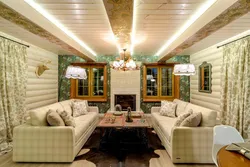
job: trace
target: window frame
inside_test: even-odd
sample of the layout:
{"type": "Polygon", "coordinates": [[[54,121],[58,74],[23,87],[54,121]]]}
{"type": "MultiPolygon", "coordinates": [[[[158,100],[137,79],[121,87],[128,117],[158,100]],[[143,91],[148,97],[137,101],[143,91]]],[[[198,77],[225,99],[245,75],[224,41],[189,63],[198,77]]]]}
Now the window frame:
{"type": "Polygon", "coordinates": [[[83,68],[88,68],[88,78],[89,76],[88,85],[89,85],[88,90],[88,95],[78,95],[78,79],[71,79],[70,82],[71,80],[70,98],[73,99],[81,99],[90,101],[95,102],[106,102],[107,100],[107,63],[94,63],[90,62],[92,63],[72,63],[71,65],[75,66],[79,66],[83,68]],[[103,95],[98,96],[94,96],[92,91],[94,90],[93,83],[93,69],[96,68],[103,68],[103,95]]]}
{"type": "Polygon", "coordinates": [[[170,96],[163,96],[161,95],[162,87],[162,68],[172,68],[172,72],[173,71],[175,63],[163,63],[165,64],[159,63],[145,63],[143,66],[143,101],[146,102],[159,102],[162,100],[169,100],[171,101],[175,99],[175,98],[179,98],[179,81],[180,77],[173,74],[172,75],[172,95],[170,96]],[[157,96],[148,96],[147,93],[147,68],[157,68],[157,85],[158,89],[157,90],[157,96]]]}

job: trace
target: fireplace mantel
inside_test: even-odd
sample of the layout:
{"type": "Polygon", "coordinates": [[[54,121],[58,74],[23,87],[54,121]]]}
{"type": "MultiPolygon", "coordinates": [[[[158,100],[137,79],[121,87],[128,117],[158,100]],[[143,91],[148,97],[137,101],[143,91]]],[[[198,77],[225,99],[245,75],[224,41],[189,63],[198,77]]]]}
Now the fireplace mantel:
{"type": "Polygon", "coordinates": [[[112,69],[111,70],[111,84],[110,88],[111,94],[110,96],[111,100],[111,106],[110,110],[113,111],[114,111],[115,107],[115,95],[119,95],[117,94],[124,95],[136,95],[136,108],[135,106],[136,111],[141,111],[140,106],[140,96],[141,98],[140,91],[140,70],[132,71],[119,71],[112,69]]]}

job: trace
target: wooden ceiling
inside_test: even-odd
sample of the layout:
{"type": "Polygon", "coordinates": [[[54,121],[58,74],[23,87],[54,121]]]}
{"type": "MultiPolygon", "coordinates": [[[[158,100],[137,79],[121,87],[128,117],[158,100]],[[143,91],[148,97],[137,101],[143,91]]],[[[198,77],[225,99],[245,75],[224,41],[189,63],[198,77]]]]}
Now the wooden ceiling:
{"type": "Polygon", "coordinates": [[[171,36],[176,32],[195,11],[201,6],[201,4],[205,2],[204,0],[146,0],[140,0],[136,7],[137,9],[136,37],[139,41],[137,42],[139,43],[135,48],[135,54],[150,55],[154,55],[171,36]]]}
{"type": "MultiPolygon", "coordinates": [[[[125,9],[133,16],[133,8],[131,8],[132,0],[36,0],[34,1],[54,17],[70,31],[81,40],[95,52],[99,55],[118,55],[117,43],[123,43],[120,41],[116,41],[113,37],[119,34],[115,29],[122,29],[127,39],[132,32],[132,23],[134,20],[135,26],[135,38],[134,55],[153,56],[186,22],[207,0],[136,0],[135,6],[136,14],[130,20],[130,24],[127,27],[122,24],[112,24],[112,20],[113,16],[109,14],[110,10],[115,6],[114,3],[130,4],[130,9],[125,9]],[[111,7],[106,3],[113,4],[111,7]]],[[[65,36],[61,30],[54,26],[49,20],[42,18],[43,16],[23,1],[9,0],[1,0],[2,3],[8,6],[21,15],[27,18],[27,22],[31,21],[38,26],[59,38],[57,40],[72,46],[72,47],[91,59],[95,58],[69,38],[65,36]]],[[[199,39],[201,44],[197,43],[181,53],[190,54],[194,51],[198,51],[218,42],[217,38],[224,39],[229,38],[234,34],[240,33],[250,27],[250,17],[246,15],[246,17],[242,16],[247,13],[248,8],[244,13],[240,13],[237,17],[241,16],[233,26],[225,26],[229,23],[224,24],[224,31],[218,30],[222,27],[215,29],[216,33],[210,34],[203,39],[199,39]],[[194,49],[195,47],[200,49],[194,49]]],[[[191,36],[196,34],[200,29],[214,20],[216,16],[223,12],[237,2],[243,2],[250,3],[246,0],[227,0],[226,4],[224,0],[218,0],[211,8],[210,13],[217,13],[210,17],[204,15],[203,26],[197,28],[197,26],[190,31],[189,35],[183,34],[178,42],[159,58],[165,60],[164,56],[168,54],[183,43],[191,36]]],[[[21,27],[27,30],[24,36],[20,35],[22,31],[16,21],[0,19],[0,31],[10,34],[28,42],[36,44],[33,39],[35,35],[40,35],[34,33],[26,27],[21,27]],[[11,25],[13,31],[8,30],[7,25],[11,25]],[[18,26],[14,26],[14,22],[18,26]]],[[[49,45],[49,41],[37,43],[41,47],[66,54],[71,53],[72,49],[68,50],[58,45],[49,45]]],[[[117,7],[116,12],[121,13],[122,9],[117,7]]],[[[116,19],[116,23],[119,23],[119,19],[123,22],[122,17],[116,19]]],[[[126,41],[130,45],[130,41],[126,41]]]]}
{"type": "Polygon", "coordinates": [[[88,46],[100,55],[105,54],[109,55],[117,52],[116,45],[110,39],[112,36],[112,32],[106,12],[103,6],[103,2],[100,0],[35,0],[38,4],[52,15],[69,30],[73,33],[80,39],[85,42],[88,46]]]}

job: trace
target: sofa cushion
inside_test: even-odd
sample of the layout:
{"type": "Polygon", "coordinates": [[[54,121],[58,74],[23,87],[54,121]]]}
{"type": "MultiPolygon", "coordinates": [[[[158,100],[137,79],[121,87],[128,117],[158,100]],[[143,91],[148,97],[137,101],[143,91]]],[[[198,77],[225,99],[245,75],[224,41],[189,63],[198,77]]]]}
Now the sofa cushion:
{"type": "Polygon", "coordinates": [[[202,116],[200,126],[205,127],[212,127],[216,125],[216,122],[217,112],[207,108],[196,105],[190,103],[186,106],[185,111],[187,111],[191,109],[194,111],[192,112],[201,112],[202,116]]]}
{"type": "Polygon", "coordinates": [[[72,103],[72,100],[66,100],[58,103],[61,104],[63,108],[64,111],[68,112],[68,114],[72,116],[72,105],[71,107],[72,103]]]}
{"type": "Polygon", "coordinates": [[[89,112],[85,115],[82,115],[78,117],[73,118],[76,120],[74,121],[88,121],[90,126],[95,120],[96,119],[98,118],[98,113],[94,112],[89,112]]]}
{"type": "Polygon", "coordinates": [[[74,118],[76,125],[75,129],[76,141],[78,141],[84,133],[87,128],[98,118],[98,113],[94,112],[89,112],[85,115],[82,115],[78,117],[76,117],[74,118]]]}
{"type": "Polygon", "coordinates": [[[177,104],[169,101],[163,100],[161,102],[160,115],[171,117],[176,117],[176,108],[177,104]]]}
{"type": "Polygon", "coordinates": [[[180,126],[183,121],[193,113],[192,109],[191,108],[188,112],[182,113],[182,114],[178,116],[177,121],[176,121],[174,126],[180,126]]]}
{"type": "Polygon", "coordinates": [[[58,110],[63,110],[62,104],[61,106],[59,103],[55,103],[44,107],[42,107],[29,111],[30,118],[31,120],[31,124],[34,126],[48,126],[47,119],[47,113],[49,110],[50,109],[57,111],[58,110]]]}
{"type": "MultiPolygon", "coordinates": [[[[154,112],[156,113],[152,113],[151,116],[151,118],[152,116],[154,120],[155,118],[155,122],[158,126],[159,122],[160,121],[167,121],[168,119],[168,117],[160,115],[160,113],[158,112],[154,112]]],[[[170,118],[170,117],[169,116],[169,118],[170,118]]]]}
{"type": "MultiPolygon", "coordinates": [[[[77,142],[85,132],[89,126],[89,121],[85,121],[75,120],[76,125],[75,130],[75,143],[77,143],[77,142]]],[[[79,117],[81,117],[80,115],[79,117]]]]}
{"type": "Polygon", "coordinates": [[[161,120],[163,121],[159,121],[159,126],[163,133],[169,142],[171,138],[172,127],[173,128],[175,123],[177,120],[177,118],[165,117],[168,118],[166,122],[166,119],[165,121],[161,120]]]}
{"type": "Polygon", "coordinates": [[[50,109],[47,113],[47,121],[50,126],[65,126],[65,124],[63,120],[60,115],[59,115],[57,111],[50,109]]]}
{"type": "Polygon", "coordinates": [[[185,109],[188,104],[189,103],[178,99],[174,99],[174,101],[173,102],[177,104],[176,113],[177,118],[179,116],[183,113],[184,113],[185,109]]]}
{"type": "Polygon", "coordinates": [[[67,113],[69,112],[63,111],[59,113],[64,122],[66,126],[71,126],[75,127],[76,126],[74,118],[70,115],[67,113]]]}
{"type": "Polygon", "coordinates": [[[150,115],[154,118],[152,119],[155,119],[155,123],[159,126],[162,131],[169,141],[171,137],[170,138],[172,129],[173,128],[175,123],[177,120],[176,116],[175,118],[163,116],[158,113],[153,113],[150,115]]]}
{"type": "Polygon", "coordinates": [[[199,123],[200,125],[202,115],[201,112],[195,112],[197,113],[193,113],[186,118],[181,124],[180,126],[195,127],[199,126],[199,123]]]}

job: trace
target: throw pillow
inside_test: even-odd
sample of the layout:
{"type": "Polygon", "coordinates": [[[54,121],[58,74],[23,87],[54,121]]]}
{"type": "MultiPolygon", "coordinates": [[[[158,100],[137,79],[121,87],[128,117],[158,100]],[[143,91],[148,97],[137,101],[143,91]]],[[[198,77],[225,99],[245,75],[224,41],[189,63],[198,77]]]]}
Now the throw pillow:
{"type": "Polygon", "coordinates": [[[190,115],[182,122],[180,126],[195,127],[199,126],[199,125],[201,121],[202,116],[201,112],[197,112],[195,113],[194,113],[190,115]]]}
{"type": "Polygon", "coordinates": [[[160,114],[164,116],[172,117],[176,117],[175,115],[177,104],[172,102],[166,101],[161,101],[161,103],[160,114]]]}
{"type": "Polygon", "coordinates": [[[174,126],[180,126],[183,121],[189,116],[193,113],[193,110],[190,109],[188,112],[184,113],[179,116],[178,117],[177,121],[175,122],[174,126]]]}
{"type": "Polygon", "coordinates": [[[73,117],[77,117],[81,115],[87,114],[88,110],[88,106],[86,102],[86,100],[82,101],[77,101],[73,102],[72,106],[73,112],[73,117]]]}
{"type": "Polygon", "coordinates": [[[73,99],[72,98],[70,105],[72,109],[73,112],[73,103],[76,102],[83,102],[83,100],[86,104],[88,113],[90,111],[89,104],[88,106],[88,101],[87,100],[73,99]]]}
{"type": "Polygon", "coordinates": [[[50,109],[48,110],[50,111],[48,111],[46,116],[48,124],[51,126],[65,126],[65,124],[63,120],[60,116],[57,111],[50,109]]]}
{"type": "Polygon", "coordinates": [[[74,118],[65,111],[62,111],[60,114],[60,115],[64,122],[66,126],[71,126],[75,127],[76,126],[75,123],[74,118]]]}

